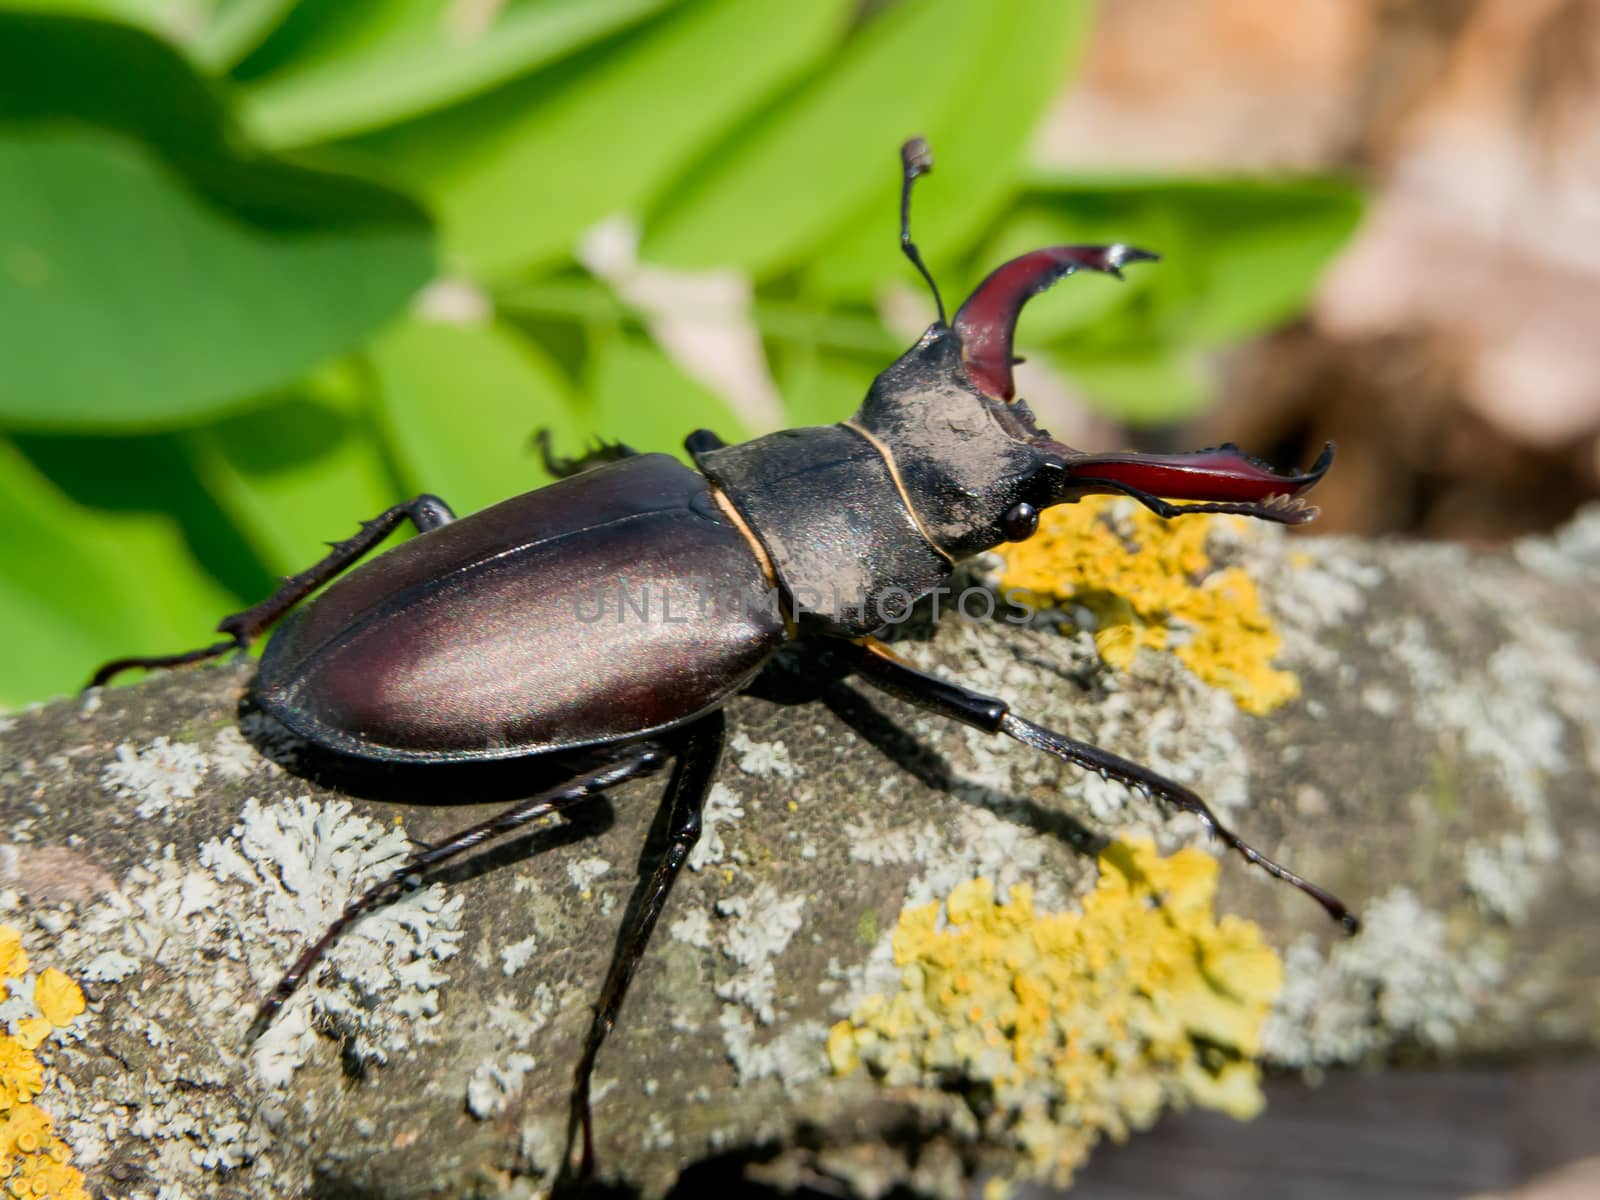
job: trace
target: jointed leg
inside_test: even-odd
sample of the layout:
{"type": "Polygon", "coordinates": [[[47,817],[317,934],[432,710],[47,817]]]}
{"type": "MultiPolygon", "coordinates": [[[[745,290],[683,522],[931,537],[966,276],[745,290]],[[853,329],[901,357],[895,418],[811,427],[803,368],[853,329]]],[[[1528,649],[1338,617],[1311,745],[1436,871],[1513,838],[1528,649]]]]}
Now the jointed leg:
{"type": "Polygon", "coordinates": [[[591,1078],[600,1048],[613,1027],[625,995],[674,882],[700,834],[703,804],[712,784],[724,742],[725,720],[719,710],[691,725],[682,742],[677,763],[664,799],[669,811],[669,843],[665,854],[656,866],[622,936],[620,948],[608,972],[576,1072],[572,1101],[574,1121],[582,1128],[581,1182],[592,1180],[594,1165],[593,1122],[590,1101],[591,1078]]]}
{"type": "Polygon", "coordinates": [[[225,617],[216,628],[229,636],[228,640],[182,654],[123,658],[106,663],[97,670],[87,686],[99,687],[124,670],[136,667],[151,669],[181,666],[217,657],[234,650],[245,650],[258,635],[300,601],[363,557],[408,518],[419,532],[426,532],[455,520],[452,510],[438,497],[425,494],[391,508],[361,526],[359,533],[344,541],[332,544],[328,555],[307,570],[287,578],[273,595],[248,610],[225,617]]]}
{"type": "Polygon", "coordinates": [[[249,1041],[258,1038],[334,940],[358,918],[397,899],[406,891],[420,884],[422,873],[489,840],[661,767],[667,756],[652,743],[630,747],[613,760],[597,770],[547,790],[412,856],[403,866],[350,902],[316,942],[307,947],[260,1007],[248,1034],[249,1041]]]}
{"type": "Polygon", "coordinates": [[[640,452],[620,442],[600,442],[582,454],[570,459],[554,454],[549,428],[539,428],[533,435],[532,442],[540,457],[544,470],[555,479],[562,479],[577,475],[598,466],[635,456],[640,452]]]}
{"type": "Polygon", "coordinates": [[[869,639],[839,644],[862,678],[892,695],[930,711],[992,733],[1001,733],[1022,743],[1121,782],[1145,794],[1159,797],[1198,817],[1213,834],[1247,860],[1312,897],[1351,934],[1359,929],[1359,921],[1338,898],[1267,858],[1222,824],[1197,793],[1132,761],[1012,715],[1004,702],[923,673],[900,659],[883,643],[869,639]]]}

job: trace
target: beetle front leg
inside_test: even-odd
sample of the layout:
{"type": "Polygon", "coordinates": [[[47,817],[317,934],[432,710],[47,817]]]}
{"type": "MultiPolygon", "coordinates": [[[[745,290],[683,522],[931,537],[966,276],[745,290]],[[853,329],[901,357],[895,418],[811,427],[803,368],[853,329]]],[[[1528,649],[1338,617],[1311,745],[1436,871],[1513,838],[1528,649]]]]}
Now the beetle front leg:
{"type": "Polygon", "coordinates": [[[304,598],[354,564],[408,519],[421,534],[449,523],[456,518],[448,505],[436,496],[424,494],[390,508],[364,524],[355,536],[331,545],[329,554],[304,572],[285,578],[281,586],[267,599],[249,609],[225,617],[217,626],[218,631],[229,635],[228,639],[196,650],[172,655],[121,658],[104,664],[95,673],[86,687],[100,687],[125,670],[133,668],[155,669],[187,665],[248,648],[253,640],[304,598]]]}
{"type": "Polygon", "coordinates": [[[592,1181],[594,1170],[593,1120],[590,1102],[591,1079],[599,1051],[615,1023],[620,1007],[674,882],[700,835],[705,799],[712,785],[725,738],[725,718],[718,709],[690,726],[679,748],[677,764],[662,801],[669,811],[668,848],[647,881],[643,881],[635,895],[585,1041],[584,1050],[575,1073],[569,1141],[570,1148],[574,1125],[581,1129],[582,1147],[579,1182],[585,1186],[592,1181]]]}
{"type": "Polygon", "coordinates": [[[1199,818],[1209,831],[1248,861],[1313,898],[1352,935],[1359,930],[1359,920],[1338,897],[1272,861],[1222,824],[1204,800],[1190,789],[1132,761],[1011,714],[1007,703],[927,674],[908,664],[875,638],[840,643],[845,657],[863,679],[886,692],[929,711],[991,733],[1001,733],[1029,746],[1122,783],[1146,795],[1158,797],[1199,818]]]}

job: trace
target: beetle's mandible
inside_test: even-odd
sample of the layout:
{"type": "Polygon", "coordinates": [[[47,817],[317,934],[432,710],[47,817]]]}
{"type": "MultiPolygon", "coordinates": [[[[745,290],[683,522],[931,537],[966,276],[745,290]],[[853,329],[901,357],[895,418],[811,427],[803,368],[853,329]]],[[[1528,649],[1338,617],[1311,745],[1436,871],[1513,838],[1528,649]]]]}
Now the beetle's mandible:
{"type": "Polygon", "coordinates": [[[226,640],[187,654],[115,660],[95,673],[94,686],[131,667],[174,667],[244,648],[281,618],[252,685],[255,703],[298,735],[329,751],[382,762],[431,763],[530,757],[573,765],[571,778],[422,853],[347,909],[265,1000],[253,1031],[259,1034],[339,932],[431,868],[493,838],[674,762],[665,797],[671,841],[621,939],[576,1067],[572,1118],[582,1134],[581,1173],[592,1174],[591,1070],[673,883],[695,841],[724,740],[723,708],[787,641],[824,640],[861,680],[925,710],[1022,743],[1188,810],[1242,857],[1307,894],[1352,932],[1357,921],[1337,897],[1270,861],[1224,826],[1196,793],[1137,764],[1016,716],[1004,701],[920,672],[874,636],[890,615],[885,597],[923,596],[944,583],[961,560],[1033,533],[1041,510],[1092,494],[1124,494],[1163,516],[1229,512],[1297,525],[1316,514],[1300,498],[1329,468],[1331,446],[1305,474],[1282,474],[1228,446],[1190,454],[1082,453],[1050,438],[1014,393],[1012,333],[1025,301],[1079,268],[1112,274],[1158,256],[1126,245],[1049,247],[1020,256],[992,271],[947,323],[937,288],[908,233],[912,183],[932,165],[925,142],[915,138],[902,148],[901,247],[932,289],[940,318],[874,382],[857,414],[833,426],[787,430],[732,446],[701,430],[685,441],[695,466],[613,445],[571,462],[544,457],[559,482],[460,519],[429,494],[387,510],[263,602],[219,623],[226,640]],[[595,581],[624,580],[690,620],[592,619],[595,581]],[[407,519],[420,535],[350,570],[407,519]]]}

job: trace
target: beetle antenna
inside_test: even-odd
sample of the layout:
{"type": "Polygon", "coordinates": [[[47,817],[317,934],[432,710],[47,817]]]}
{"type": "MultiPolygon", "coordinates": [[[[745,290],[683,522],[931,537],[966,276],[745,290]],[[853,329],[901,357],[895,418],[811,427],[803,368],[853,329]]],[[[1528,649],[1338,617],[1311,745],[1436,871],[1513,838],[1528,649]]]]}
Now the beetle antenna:
{"type": "Polygon", "coordinates": [[[939,324],[946,325],[946,314],[938,287],[910,236],[910,202],[913,183],[919,177],[930,172],[933,164],[931,150],[926,140],[919,136],[908,140],[901,147],[903,173],[900,210],[900,241],[902,250],[927,282],[936,304],[939,324]]]}

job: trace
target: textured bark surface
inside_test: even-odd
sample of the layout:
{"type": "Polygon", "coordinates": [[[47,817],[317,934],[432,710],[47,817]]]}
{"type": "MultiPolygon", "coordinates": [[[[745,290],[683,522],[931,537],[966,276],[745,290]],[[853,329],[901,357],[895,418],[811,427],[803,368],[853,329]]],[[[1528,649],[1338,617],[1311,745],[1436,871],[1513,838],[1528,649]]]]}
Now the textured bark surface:
{"type": "MultiPolygon", "coordinates": [[[[285,738],[237,711],[253,669],[243,663],[181,672],[0,720],[0,920],[20,928],[33,960],[84,981],[93,1003],[66,1039],[45,1045],[44,1106],[92,1180],[112,1195],[154,1195],[162,1183],[214,1196],[526,1194],[546,1188],[561,1154],[571,1070],[652,830],[660,779],[636,782],[560,824],[488,853],[404,901],[410,924],[342,960],[319,987],[315,1021],[294,1005],[253,1053],[243,1040],[256,1003],[295,954],[294,896],[339,883],[395,823],[424,843],[488,815],[529,784],[509,774],[396,773],[359,779],[347,812],[285,738]],[[409,948],[411,966],[382,963],[383,946],[409,948]],[[298,843],[283,813],[306,818],[298,843]]],[[[1511,1056],[1600,1041],[1600,927],[1586,918],[1600,893],[1600,607],[1600,515],[1489,557],[1435,546],[1287,540],[1253,529],[1231,549],[1262,585],[1303,696],[1267,719],[1246,716],[1163,654],[1143,652],[1128,674],[1108,670],[1085,635],[949,620],[898,647],[919,664],[1008,699],[1016,711],[1174,774],[1210,797],[1243,835],[1361,909],[1368,929],[1346,942],[1309,900],[1230,857],[1217,908],[1256,919],[1285,958],[1288,983],[1263,1040],[1269,1060],[1289,1068],[1414,1057],[1511,1056]]],[[[779,1186],[819,1179],[867,1195],[896,1182],[947,1195],[970,1173],[1007,1168],[1010,1151],[974,1139],[955,1090],[882,1087],[863,1071],[836,1078],[823,1055],[828,1027],[879,979],[900,910],[974,875],[1034,884],[1040,910],[1065,908],[1093,882],[1100,839],[1142,829],[1168,849],[1198,840],[1195,824],[1011,744],[950,727],[846,680],[807,704],[743,696],[729,707],[731,739],[698,868],[681,879],[595,1077],[601,1175],[654,1197],[689,1170],[742,1166],[779,1186]]]]}

